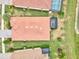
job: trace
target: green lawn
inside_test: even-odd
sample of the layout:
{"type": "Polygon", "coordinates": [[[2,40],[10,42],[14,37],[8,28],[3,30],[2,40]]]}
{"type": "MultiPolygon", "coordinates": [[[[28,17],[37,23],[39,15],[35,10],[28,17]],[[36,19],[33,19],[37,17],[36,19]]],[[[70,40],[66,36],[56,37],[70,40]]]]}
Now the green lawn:
{"type": "Polygon", "coordinates": [[[75,38],[76,42],[75,40],[76,44],[76,47],[77,59],[79,59],[79,35],[75,34],[75,38]]]}
{"type": "Polygon", "coordinates": [[[65,27],[66,35],[65,37],[66,41],[65,40],[66,44],[67,55],[67,59],[76,59],[76,54],[75,50],[76,52],[75,43],[75,28],[74,30],[75,24],[75,16],[76,4],[76,0],[68,0],[67,11],[67,15],[66,19],[67,19],[65,23],[65,27]]]}
{"type": "MultiPolygon", "coordinates": [[[[41,41],[37,42],[39,41],[35,42],[34,41],[32,42],[33,41],[28,42],[30,41],[18,42],[14,41],[16,42],[12,42],[13,46],[14,49],[17,50],[23,49],[26,48],[26,49],[31,48],[39,48],[37,47],[44,48],[49,48],[50,41],[49,43],[49,41],[47,42],[48,41],[44,42],[41,41]]],[[[9,52],[10,46],[9,48],[10,44],[6,44],[6,52],[9,52]]]]}
{"type": "MultiPolygon", "coordinates": [[[[64,45],[64,42],[61,38],[61,41],[57,40],[58,39],[53,39],[53,36],[54,32],[55,31],[51,30],[51,39],[50,44],[50,48],[51,54],[50,52],[51,56],[50,54],[51,58],[51,59],[55,59],[59,58],[58,53],[57,51],[59,51],[56,49],[60,48],[64,51],[62,52],[65,53],[63,48],[61,48],[61,45],[64,45]]],[[[66,59],[65,54],[64,57],[60,58],[61,59],[66,59]]]]}
{"type": "Polygon", "coordinates": [[[6,14],[5,13],[3,17],[4,19],[4,29],[11,29],[10,19],[10,15],[6,14]]]}
{"type": "Polygon", "coordinates": [[[48,14],[48,11],[37,10],[25,8],[20,8],[8,5],[7,4],[5,9],[7,10],[5,11],[7,15],[8,14],[12,16],[48,16],[49,12],[48,14]]]}
{"type": "Polygon", "coordinates": [[[39,41],[41,42],[13,42],[14,47],[15,49],[23,47],[29,48],[42,47],[48,47],[49,46],[49,42],[43,42],[39,41]]]}

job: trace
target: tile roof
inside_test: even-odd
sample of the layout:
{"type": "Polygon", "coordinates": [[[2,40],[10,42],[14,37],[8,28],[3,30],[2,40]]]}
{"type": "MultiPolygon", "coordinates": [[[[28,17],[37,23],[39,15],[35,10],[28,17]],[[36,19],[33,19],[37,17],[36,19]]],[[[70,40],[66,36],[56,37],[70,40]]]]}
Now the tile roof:
{"type": "Polygon", "coordinates": [[[42,49],[40,48],[33,48],[35,49],[30,49],[22,50],[18,50],[11,53],[7,53],[3,54],[1,52],[0,56],[0,59],[49,59],[48,52],[47,54],[43,54],[42,51],[42,49]]]}
{"type": "Polygon", "coordinates": [[[32,49],[22,50],[16,51],[11,55],[11,59],[49,59],[48,54],[42,54],[42,52],[41,48],[36,48],[32,49]]]}
{"type": "Polygon", "coordinates": [[[12,0],[13,5],[21,7],[28,7],[35,8],[46,9],[50,9],[51,7],[51,0],[12,0]]]}
{"type": "Polygon", "coordinates": [[[10,20],[12,28],[12,40],[15,41],[30,41],[32,40],[35,41],[33,40],[37,41],[42,40],[47,41],[45,40],[50,40],[50,18],[48,17],[11,17],[11,20],[10,20]]]}

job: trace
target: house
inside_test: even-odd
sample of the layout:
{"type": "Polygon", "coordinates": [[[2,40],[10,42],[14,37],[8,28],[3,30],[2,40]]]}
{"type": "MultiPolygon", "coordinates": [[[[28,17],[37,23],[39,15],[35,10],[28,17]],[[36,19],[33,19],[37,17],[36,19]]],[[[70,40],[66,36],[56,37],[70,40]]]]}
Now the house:
{"type": "Polygon", "coordinates": [[[20,7],[33,9],[38,9],[41,10],[39,9],[44,10],[50,10],[51,8],[51,0],[12,0],[12,5],[17,6],[15,7],[20,7]]]}
{"type": "Polygon", "coordinates": [[[43,40],[41,41],[46,41],[50,40],[50,18],[48,17],[11,17],[10,21],[12,28],[12,40],[15,41],[38,41],[43,40]]]}
{"type": "Polygon", "coordinates": [[[42,49],[40,48],[33,48],[35,49],[30,49],[22,50],[18,50],[11,53],[0,54],[0,59],[49,59],[49,54],[44,54],[42,53],[42,49]]]}
{"type": "Polygon", "coordinates": [[[50,20],[50,25],[51,29],[57,29],[58,25],[58,22],[57,17],[51,17],[50,20]]]}
{"type": "Polygon", "coordinates": [[[63,0],[52,0],[51,6],[51,10],[54,12],[59,12],[61,9],[63,0]]]}
{"type": "Polygon", "coordinates": [[[48,54],[42,54],[42,52],[41,48],[36,48],[32,49],[22,50],[16,51],[11,55],[11,59],[49,59],[49,58],[48,54]]]}

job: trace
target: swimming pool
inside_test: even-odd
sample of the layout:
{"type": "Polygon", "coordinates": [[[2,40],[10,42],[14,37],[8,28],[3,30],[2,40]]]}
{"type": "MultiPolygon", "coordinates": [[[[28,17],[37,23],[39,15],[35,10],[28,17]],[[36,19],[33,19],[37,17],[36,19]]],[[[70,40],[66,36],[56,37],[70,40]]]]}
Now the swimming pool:
{"type": "Polygon", "coordinates": [[[62,0],[52,0],[51,10],[54,11],[60,11],[61,9],[62,0]]]}

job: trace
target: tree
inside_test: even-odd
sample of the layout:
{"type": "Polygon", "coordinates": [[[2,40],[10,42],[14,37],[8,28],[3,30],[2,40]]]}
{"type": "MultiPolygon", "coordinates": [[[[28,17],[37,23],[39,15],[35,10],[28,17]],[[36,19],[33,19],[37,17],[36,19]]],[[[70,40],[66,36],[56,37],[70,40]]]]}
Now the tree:
{"type": "Polygon", "coordinates": [[[13,52],[15,49],[11,47],[11,48],[8,49],[7,52],[13,52]]]}
{"type": "Polygon", "coordinates": [[[63,52],[62,48],[58,48],[58,54],[59,58],[63,58],[65,55],[64,50],[63,52]]]}
{"type": "Polygon", "coordinates": [[[12,15],[14,12],[14,6],[12,5],[7,5],[6,7],[6,11],[5,12],[9,14],[7,15],[12,15]]]}

